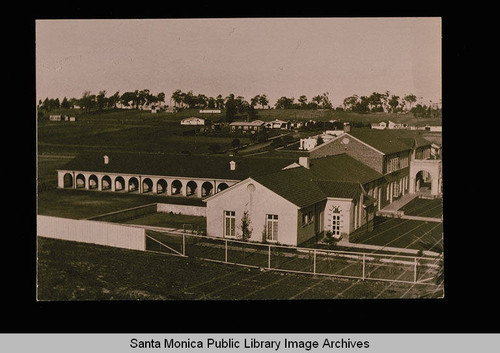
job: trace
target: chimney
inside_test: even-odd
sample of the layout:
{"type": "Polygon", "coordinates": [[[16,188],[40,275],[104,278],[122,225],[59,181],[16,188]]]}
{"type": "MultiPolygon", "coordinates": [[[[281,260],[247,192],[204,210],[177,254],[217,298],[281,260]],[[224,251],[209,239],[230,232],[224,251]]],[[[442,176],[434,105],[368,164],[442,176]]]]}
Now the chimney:
{"type": "Polygon", "coordinates": [[[104,155],[104,164],[109,164],[109,157],[106,155],[104,155]]]}
{"type": "Polygon", "coordinates": [[[348,122],[344,122],[344,132],[350,132],[350,123],[348,122]]]}
{"type": "Polygon", "coordinates": [[[235,161],[231,161],[229,162],[230,166],[230,170],[235,170],[236,168],[236,163],[235,161]]]}
{"type": "Polygon", "coordinates": [[[299,165],[300,165],[308,169],[310,168],[310,164],[309,157],[299,157],[299,165]]]}

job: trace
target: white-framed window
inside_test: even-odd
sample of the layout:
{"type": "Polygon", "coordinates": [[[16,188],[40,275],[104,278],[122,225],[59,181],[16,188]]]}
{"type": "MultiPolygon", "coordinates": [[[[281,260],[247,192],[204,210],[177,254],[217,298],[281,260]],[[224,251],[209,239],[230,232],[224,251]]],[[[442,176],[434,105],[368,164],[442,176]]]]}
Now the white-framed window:
{"type": "Polygon", "coordinates": [[[400,193],[400,181],[398,182],[394,182],[393,185],[393,197],[399,197],[400,193]]]}
{"type": "Polygon", "coordinates": [[[278,215],[268,214],[266,216],[266,236],[268,241],[278,241],[278,215]]]}
{"type": "Polygon", "coordinates": [[[236,225],[235,227],[236,223],[235,211],[224,211],[224,237],[236,237],[236,233],[235,231],[236,225]]]}
{"type": "Polygon", "coordinates": [[[339,209],[338,208],[334,208],[332,212],[332,229],[331,227],[332,234],[335,238],[336,237],[340,236],[341,232],[341,214],[339,209]]]}

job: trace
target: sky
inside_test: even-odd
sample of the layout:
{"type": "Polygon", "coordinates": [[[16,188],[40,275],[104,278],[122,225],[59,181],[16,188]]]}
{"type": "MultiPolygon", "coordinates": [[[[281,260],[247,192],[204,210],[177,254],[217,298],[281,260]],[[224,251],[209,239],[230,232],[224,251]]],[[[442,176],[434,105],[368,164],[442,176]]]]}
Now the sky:
{"type": "Polygon", "coordinates": [[[37,102],[46,98],[80,98],[85,90],[95,94],[105,89],[107,96],[120,92],[149,89],[152,94],[165,93],[167,103],[175,90],[214,97],[220,94],[224,97],[232,93],[249,101],[253,96],[266,94],[272,106],[282,96],[298,98],[304,94],[308,99],[327,92],[334,106],[339,106],[345,98],[356,94],[360,96],[387,92],[397,95],[415,94],[422,103],[437,102],[441,99],[441,77],[442,33],[440,17],[413,17],[405,18],[390,17],[386,18],[259,18],[183,19],[37,20],[35,29],[36,81],[37,102]]]}

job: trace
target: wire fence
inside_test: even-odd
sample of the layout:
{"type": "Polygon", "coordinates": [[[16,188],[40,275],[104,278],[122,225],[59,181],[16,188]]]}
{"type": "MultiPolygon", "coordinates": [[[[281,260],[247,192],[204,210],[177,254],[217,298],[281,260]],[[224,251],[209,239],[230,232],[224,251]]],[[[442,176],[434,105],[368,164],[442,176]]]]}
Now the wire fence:
{"type": "Polygon", "coordinates": [[[187,257],[192,257],[222,263],[272,270],[366,280],[373,280],[405,283],[433,285],[442,265],[441,257],[415,256],[367,253],[347,251],[327,250],[286,246],[268,243],[257,243],[241,241],[235,239],[219,238],[187,233],[178,234],[158,231],[146,230],[146,250],[187,257]]]}

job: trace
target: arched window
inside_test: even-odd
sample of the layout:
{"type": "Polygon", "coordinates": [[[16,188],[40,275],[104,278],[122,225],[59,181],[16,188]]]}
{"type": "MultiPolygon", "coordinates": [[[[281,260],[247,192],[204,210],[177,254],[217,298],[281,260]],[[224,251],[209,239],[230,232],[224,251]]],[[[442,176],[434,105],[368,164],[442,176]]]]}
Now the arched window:
{"type": "Polygon", "coordinates": [[[212,183],[208,182],[204,182],[202,185],[202,197],[203,197],[207,196],[212,195],[213,191],[213,187],[212,183]]]}
{"type": "Polygon", "coordinates": [[[117,191],[121,191],[125,189],[125,182],[123,177],[120,176],[115,179],[115,190],[117,191]]]}
{"type": "Polygon", "coordinates": [[[218,184],[217,188],[217,192],[220,192],[228,188],[228,185],[225,183],[222,183],[218,184]]]}
{"type": "Polygon", "coordinates": [[[143,193],[146,193],[151,192],[153,187],[153,183],[151,179],[149,178],[145,178],[142,183],[143,183],[143,193]]]}
{"type": "Polygon", "coordinates": [[[102,177],[102,179],[101,184],[102,182],[102,190],[110,190],[111,188],[111,179],[108,175],[102,177]]]}
{"type": "Polygon", "coordinates": [[[89,189],[97,189],[98,187],[98,179],[95,175],[91,175],[89,178],[89,189]]]}
{"type": "Polygon", "coordinates": [[[159,194],[166,193],[167,189],[167,184],[166,180],[162,179],[159,179],[157,183],[157,193],[159,194]]]}
{"type": "Polygon", "coordinates": [[[182,189],[182,183],[178,180],[174,180],[171,184],[171,194],[174,195],[180,194],[182,189]]]}
{"type": "Polygon", "coordinates": [[[192,181],[189,181],[186,185],[186,196],[189,196],[196,195],[197,186],[196,182],[192,181]]]}
{"type": "Polygon", "coordinates": [[[66,188],[73,188],[73,177],[71,173],[66,173],[63,178],[63,187],[66,188]]]}
{"type": "Polygon", "coordinates": [[[137,179],[138,178],[133,177],[129,179],[128,187],[128,191],[130,192],[134,192],[138,191],[139,187],[139,183],[137,179]]]}
{"type": "Polygon", "coordinates": [[[76,177],[76,188],[85,188],[86,186],[86,180],[84,175],[80,174],[79,173],[76,177]]]}

